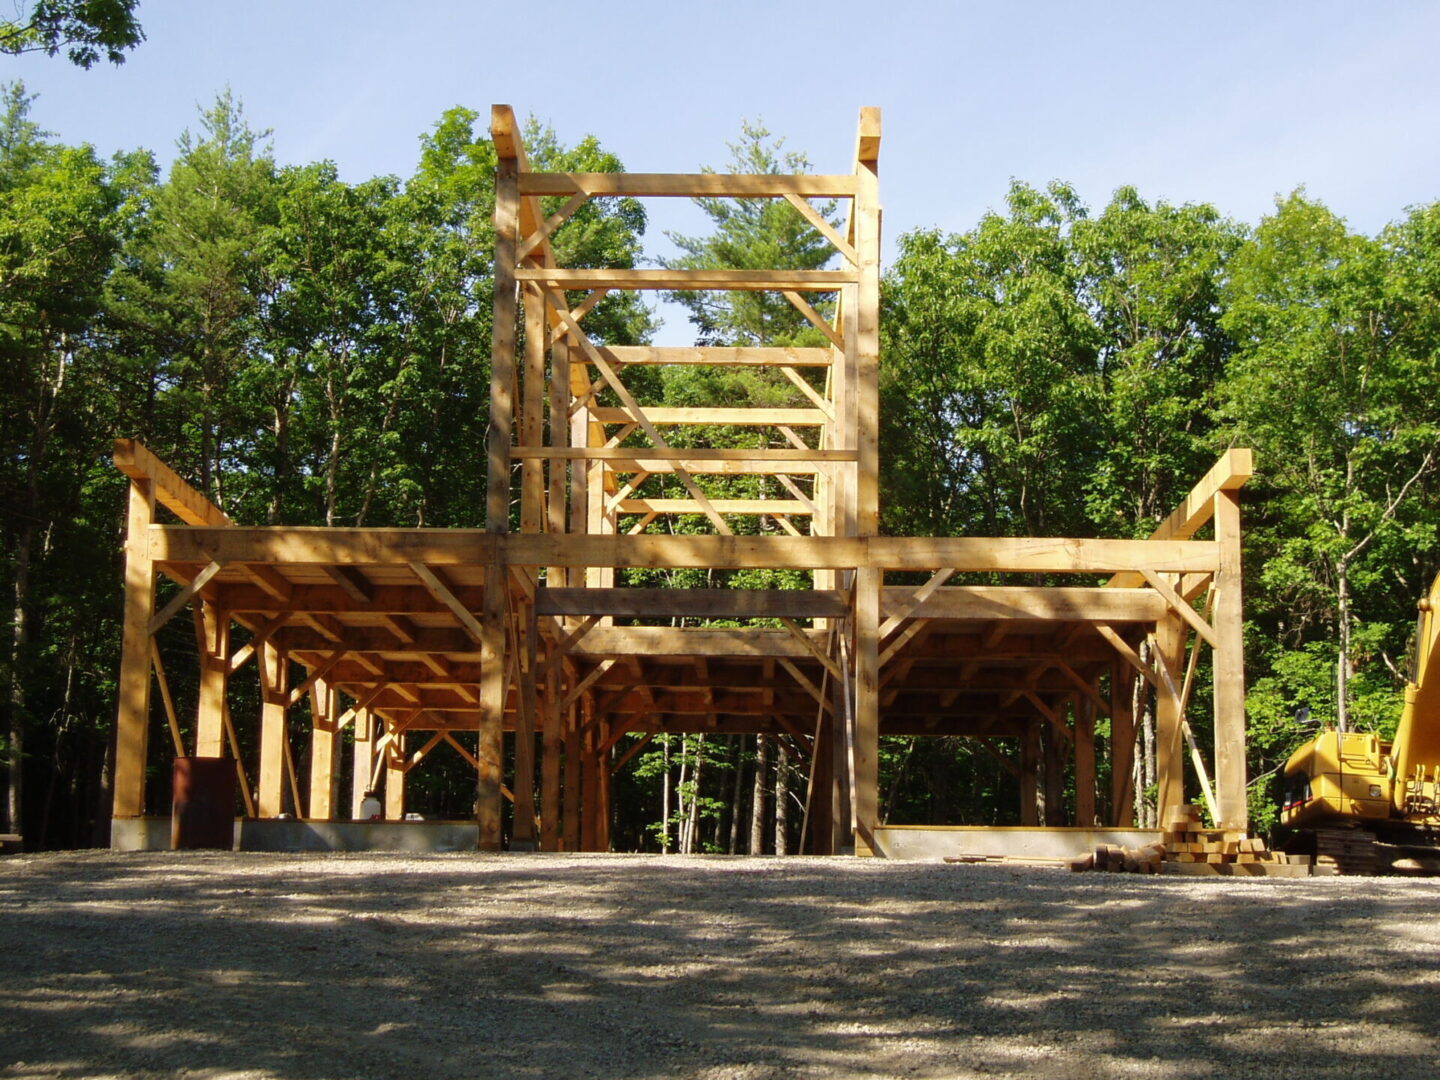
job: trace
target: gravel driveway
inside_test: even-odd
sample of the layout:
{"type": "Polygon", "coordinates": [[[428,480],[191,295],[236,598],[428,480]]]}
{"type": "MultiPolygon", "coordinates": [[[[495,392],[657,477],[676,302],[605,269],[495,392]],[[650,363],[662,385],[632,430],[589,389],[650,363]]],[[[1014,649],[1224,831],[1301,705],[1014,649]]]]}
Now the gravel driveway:
{"type": "Polygon", "coordinates": [[[1193,879],[1068,873],[1051,869],[842,859],[510,855],[411,856],[85,852],[0,859],[0,1077],[390,1077],[418,1080],[483,1077],[1171,1077],[1436,1078],[1440,1069],[1440,881],[1393,879],[1193,879]]]}

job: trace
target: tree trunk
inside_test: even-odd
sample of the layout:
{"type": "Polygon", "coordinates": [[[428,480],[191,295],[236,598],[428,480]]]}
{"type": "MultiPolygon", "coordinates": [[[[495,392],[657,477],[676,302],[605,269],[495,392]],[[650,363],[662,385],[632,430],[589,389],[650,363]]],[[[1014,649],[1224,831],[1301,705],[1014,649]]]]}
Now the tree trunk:
{"type": "Polygon", "coordinates": [[[742,811],[744,770],[742,766],[743,748],[743,736],[729,736],[734,766],[734,773],[731,796],[729,831],[727,850],[728,854],[733,855],[737,854],[739,841],[740,821],[742,811]]]}
{"type": "Polygon", "coordinates": [[[1337,610],[1339,643],[1336,670],[1336,728],[1343,733],[1350,730],[1348,703],[1348,685],[1350,680],[1351,648],[1351,601],[1348,576],[1348,565],[1342,561],[1337,567],[1337,610]]]}
{"type": "Polygon", "coordinates": [[[664,767],[662,789],[662,817],[661,848],[662,854],[670,854],[672,785],[669,736],[661,735],[664,767]]]}
{"type": "Polygon", "coordinates": [[[23,834],[23,763],[27,713],[25,663],[29,639],[29,625],[27,616],[28,586],[35,528],[33,521],[25,521],[21,528],[16,549],[12,631],[10,648],[8,705],[9,709],[6,812],[7,832],[23,834]]]}
{"type": "Polygon", "coordinates": [[[752,790],[751,823],[749,850],[750,855],[759,855],[764,853],[765,798],[766,788],[766,776],[768,761],[768,741],[766,735],[760,734],[756,736],[756,755],[754,779],[752,790]]]}
{"type": "Polygon", "coordinates": [[[774,850],[776,855],[788,855],[788,790],[789,754],[787,744],[777,739],[777,746],[774,793],[775,820],[774,833],[774,850]]]}

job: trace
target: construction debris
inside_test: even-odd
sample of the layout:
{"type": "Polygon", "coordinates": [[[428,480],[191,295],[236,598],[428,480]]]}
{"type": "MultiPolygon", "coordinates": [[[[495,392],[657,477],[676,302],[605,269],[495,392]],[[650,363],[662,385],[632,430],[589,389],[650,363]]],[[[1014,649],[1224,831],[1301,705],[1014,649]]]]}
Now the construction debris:
{"type": "Polygon", "coordinates": [[[1095,870],[1113,872],[1189,875],[1308,877],[1311,871],[1309,858],[1267,850],[1263,839],[1250,837],[1242,830],[1206,828],[1200,806],[1188,804],[1173,808],[1167,816],[1161,842],[1136,848],[1101,844],[1092,854],[1069,861],[1072,871],[1095,870]]]}

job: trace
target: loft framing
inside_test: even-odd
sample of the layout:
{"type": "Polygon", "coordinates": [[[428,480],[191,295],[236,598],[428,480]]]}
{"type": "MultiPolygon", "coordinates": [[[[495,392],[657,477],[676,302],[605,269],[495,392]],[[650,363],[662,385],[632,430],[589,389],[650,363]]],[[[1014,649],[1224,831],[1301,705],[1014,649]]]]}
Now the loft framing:
{"type": "Polygon", "coordinates": [[[1160,811],[1184,801],[1186,751],[1218,821],[1246,825],[1239,491],[1252,472],[1249,450],[1230,450],[1150,539],[881,537],[878,533],[879,110],[862,109],[853,171],[833,176],[533,173],[511,109],[494,107],[491,132],[499,155],[486,530],[246,527],[236,523],[134,440],[119,441],[115,461],[131,480],[114,814],[117,826],[145,816],[154,731],[180,756],[233,757],[247,818],[347,819],[366,790],[384,787],[387,818],[405,815],[404,777],[434,751],[460,753],[477,773],[476,825],[481,849],[605,850],[609,845],[611,779],[659,733],[722,732],[773,736],[807,770],[806,851],[874,853],[881,734],[958,735],[975,739],[1017,777],[1023,824],[1099,824],[1131,824],[1137,701],[1155,709],[1160,811]],[[548,238],[589,199],[611,196],[784,199],[832,242],[836,270],[608,270],[557,266],[548,238]],[[817,331],[813,347],[694,348],[618,346],[590,337],[585,318],[612,291],[760,290],[782,294],[817,331]],[[661,365],[763,368],[794,391],[784,408],[660,407],[639,401],[624,377],[629,368],[661,365]],[[616,569],[781,569],[808,573],[810,589],[658,589],[622,587],[616,569]],[[189,607],[199,648],[198,706],[187,745],[154,636],[189,607]],[[1202,648],[1212,653],[1215,740],[1208,765],[1186,719],[1202,648]],[[705,425],[740,427],[766,436],[757,449],[694,447],[686,433],[705,425]],[[1071,575],[1060,587],[956,585],[971,573],[1071,575]],[[259,678],[259,717],[231,716],[229,681],[259,678]],[[304,699],[313,719],[307,749],[290,745],[289,714],[304,699]],[[670,535],[654,527],[682,515],[707,523],[709,535],[670,535]],[[714,476],[757,478],[744,498],[717,493],[714,476]],[[812,199],[835,200],[848,214],[838,230],[811,206],[812,199]],[[1074,775],[1074,805],[1061,807],[1060,776],[1074,775]],[[156,600],[161,576],[180,586],[162,607],[156,600]],[[1098,788],[1100,754],[1110,755],[1110,789],[1098,788]],[[258,740],[238,739],[237,724],[254,724],[258,740]],[[673,625],[715,618],[739,626],[673,625]],[[501,800],[514,803],[506,835],[501,800]]]}

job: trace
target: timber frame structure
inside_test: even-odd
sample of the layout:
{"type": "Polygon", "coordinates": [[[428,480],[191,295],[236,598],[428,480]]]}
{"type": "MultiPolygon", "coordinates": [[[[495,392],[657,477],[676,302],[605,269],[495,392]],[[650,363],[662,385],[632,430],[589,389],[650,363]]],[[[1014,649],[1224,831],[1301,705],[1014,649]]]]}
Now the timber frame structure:
{"type": "Polygon", "coordinates": [[[1230,450],[1149,540],[879,536],[879,110],[862,109],[854,170],[840,175],[558,174],[530,171],[511,108],[494,107],[491,133],[499,155],[487,530],[241,527],[134,440],[117,443],[115,463],[131,478],[114,808],[116,823],[145,816],[152,725],[166,724],[177,756],[234,757],[247,818],[346,819],[383,779],[387,818],[404,818],[404,775],[441,745],[459,751],[475,768],[480,849],[606,850],[611,780],[657,733],[718,732],[772,735],[809,766],[805,850],[875,853],[881,734],[963,735],[980,740],[1019,779],[1021,824],[1077,824],[1131,825],[1137,704],[1155,696],[1160,810],[1184,802],[1185,742],[1219,823],[1246,826],[1239,492],[1252,470],[1249,450],[1230,450]],[[621,196],[783,199],[835,246],[839,270],[578,270],[557,266],[548,238],[587,199],[621,196]],[[586,335],[584,317],[611,290],[762,290],[784,295],[822,334],[823,348],[608,347],[586,335]],[[642,365],[753,366],[791,385],[796,408],[653,407],[639,402],[622,375],[642,365]],[[616,568],[765,568],[809,573],[810,589],[657,589],[616,586],[616,568]],[[187,749],[154,634],[190,605],[201,657],[193,752],[187,749]],[[1214,787],[1185,717],[1202,645],[1213,652],[1214,787]],[[226,684],[252,661],[259,674],[258,760],[246,770],[226,684]],[[694,447],[697,424],[753,431],[756,449],[694,447]],[[309,697],[308,777],[301,777],[287,722],[290,710],[309,697]],[[1001,574],[1074,575],[1065,586],[953,584],[1001,574]],[[1098,791],[1096,719],[1109,718],[1110,790],[1098,791]],[[751,477],[750,498],[715,497],[698,477],[751,477]],[[709,520],[710,535],[653,531],[678,514],[709,520]],[[811,199],[832,200],[850,212],[843,231],[814,208],[811,199]],[[345,741],[352,747],[350,806],[339,806],[345,741]],[[180,587],[157,612],[161,575],[180,587]],[[1065,770],[1074,777],[1074,805],[1061,808],[1065,770]],[[502,827],[502,797],[514,802],[508,837],[502,827]],[[152,718],[152,689],[159,688],[165,719],[152,718]],[[161,506],[180,524],[159,523],[161,506]]]}

